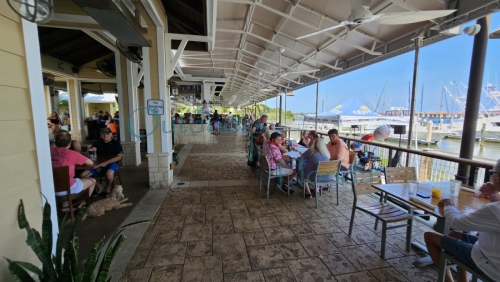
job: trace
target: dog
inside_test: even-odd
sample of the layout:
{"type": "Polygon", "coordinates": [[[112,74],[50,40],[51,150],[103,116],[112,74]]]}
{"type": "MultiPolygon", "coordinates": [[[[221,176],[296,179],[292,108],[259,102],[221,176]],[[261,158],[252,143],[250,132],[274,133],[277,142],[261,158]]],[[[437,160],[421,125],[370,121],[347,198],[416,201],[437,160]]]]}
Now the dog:
{"type": "Polygon", "coordinates": [[[84,218],[89,217],[98,217],[105,214],[105,211],[127,207],[132,205],[132,203],[124,203],[129,199],[124,197],[123,193],[123,189],[121,185],[116,185],[111,192],[109,197],[105,199],[97,201],[91,204],[87,210],[84,218]]]}

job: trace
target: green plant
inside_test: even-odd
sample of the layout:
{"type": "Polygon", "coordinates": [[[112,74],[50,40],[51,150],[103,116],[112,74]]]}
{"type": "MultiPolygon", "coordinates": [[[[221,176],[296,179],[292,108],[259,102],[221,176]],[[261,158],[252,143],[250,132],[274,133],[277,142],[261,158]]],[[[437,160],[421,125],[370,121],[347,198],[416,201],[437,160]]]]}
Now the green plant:
{"type": "MultiPolygon", "coordinates": [[[[112,236],[101,263],[99,261],[104,242],[104,238],[94,245],[91,253],[87,259],[82,272],[78,271],[78,260],[79,240],[75,235],[78,227],[85,213],[83,208],[78,214],[73,224],[71,231],[64,247],[64,255],[63,252],[63,236],[58,236],[56,244],[56,253],[52,255],[52,241],[53,236],[52,232],[51,209],[50,204],[46,202],[43,209],[42,234],[30,227],[25,215],[25,208],[21,199],[18,210],[18,224],[21,229],[26,229],[27,233],[27,239],[26,241],[43,265],[42,269],[28,262],[12,261],[7,258],[9,271],[16,281],[27,282],[35,281],[28,272],[31,272],[38,276],[38,280],[42,282],[51,282],[68,281],[81,282],[94,281],[98,282],[111,281],[111,276],[108,280],[108,274],[111,263],[126,238],[122,233],[127,227],[150,221],[143,221],[131,223],[118,228],[112,236]],[[97,276],[94,275],[97,269],[97,276]]],[[[63,226],[59,235],[64,233],[64,224],[63,226]]],[[[67,220],[65,216],[63,223],[67,220]]]]}
{"type": "Polygon", "coordinates": [[[173,147],[173,149],[174,149],[172,157],[174,164],[177,165],[179,161],[179,155],[178,157],[179,150],[175,144],[173,147]]]}

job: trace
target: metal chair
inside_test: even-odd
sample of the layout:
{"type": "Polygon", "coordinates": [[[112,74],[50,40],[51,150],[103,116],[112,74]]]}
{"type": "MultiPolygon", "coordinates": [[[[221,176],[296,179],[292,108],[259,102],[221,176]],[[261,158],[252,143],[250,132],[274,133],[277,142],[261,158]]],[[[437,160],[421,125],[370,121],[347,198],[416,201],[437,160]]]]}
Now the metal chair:
{"type": "Polygon", "coordinates": [[[438,269],[438,282],[444,282],[445,280],[446,269],[451,266],[455,265],[463,269],[472,274],[472,277],[471,282],[477,282],[479,278],[482,282],[494,282],[494,280],[493,280],[488,277],[483,276],[479,274],[466,265],[455,257],[450,254],[447,253],[443,250],[440,256],[440,263],[438,269]],[[450,262],[448,265],[448,261],[450,262]]]}
{"type": "MultiPolygon", "coordinates": [[[[288,175],[282,176],[278,174],[279,175],[272,175],[272,171],[270,171],[269,167],[269,163],[267,159],[264,155],[261,155],[259,159],[260,164],[259,181],[259,188],[261,191],[262,187],[262,177],[264,174],[267,178],[266,198],[269,198],[270,183],[271,179],[275,178],[286,177],[288,180],[288,175]]],[[[290,195],[290,191],[288,188],[288,196],[290,195]]]]}
{"type": "MultiPolygon", "coordinates": [[[[382,179],[379,171],[375,173],[357,173],[353,174],[352,189],[354,198],[350,223],[349,230],[349,237],[352,233],[356,210],[359,210],[371,216],[375,217],[376,223],[381,220],[382,224],[382,234],[381,257],[385,259],[385,250],[387,238],[387,230],[403,227],[407,226],[406,243],[406,250],[409,251],[411,244],[412,228],[413,218],[412,214],[401,210],[391,205],[381,202],[376,202],[365,205],[357,205],[358,195],[368,194],[378,192],[380,191],[372,187],[372,184],[380,184],[382,179]],[[407,223],[388,227],[386,224],[401,221],[407,221],[407,223]]],[[[375,229],[377,228],[375,224],[375,229]]]]}
{"type": "MultiPolygon", "coordinates": [[[[314,181],[310,180],[306,175],[304,181],[307,181],[307,183],[312,184],[316,187],[320,185],[326,185],[328,188],[328,192],[330,189],[330,184],[333,184],[335,182],[336,186],[337,196],[337,205],[339,205],[339,177],[339,173],[341,162],[340,160],[336,160],[332,161],[321,161],[318,163],[318,167],[316,171],[316,176],[314,181]]],[[[316,191],[316,208],[318,208],[318,199],[319,195],[316,191]]],[[[321,195],[323,189],[319,189],[321,195]]],[[[304,197],[305,195],[305,188],[304,190],[304,197]]]]}
{"type": "Polygon", "coordinates": [[[56,203],[60,212],[65,212],[64,209],[68,208],[71,216],[71,221],[73,222],[75,217],[74,213],[78,206],[85,200],[87,206],[91,205],[90,204],[89,192],[86,189],[77,194],[71,194],[70,185],[69,170],[69,166],[61,166],[63,167],[52,168],[53,174],[54,186],[55,192],[65,192],[68,194],[65,196],[56,196],[56,203]],[[67,208],[63,204],[67,202],[68,204],[67,208]]]}

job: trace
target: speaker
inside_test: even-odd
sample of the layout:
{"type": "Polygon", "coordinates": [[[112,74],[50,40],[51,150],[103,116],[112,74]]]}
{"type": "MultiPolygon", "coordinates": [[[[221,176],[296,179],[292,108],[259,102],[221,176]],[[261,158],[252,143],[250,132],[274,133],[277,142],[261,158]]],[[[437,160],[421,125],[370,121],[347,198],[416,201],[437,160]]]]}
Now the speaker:
{"type": "Polygon", "coordinates": [[[359,126],[357,125],[351,125],[351,128],[359,128],[359,126]]]}
{"type": "Polygon", "coordinates": [[[406,126],[404,125],[395,125],[394,128],[394,134],[406,134],[406,126]]]}

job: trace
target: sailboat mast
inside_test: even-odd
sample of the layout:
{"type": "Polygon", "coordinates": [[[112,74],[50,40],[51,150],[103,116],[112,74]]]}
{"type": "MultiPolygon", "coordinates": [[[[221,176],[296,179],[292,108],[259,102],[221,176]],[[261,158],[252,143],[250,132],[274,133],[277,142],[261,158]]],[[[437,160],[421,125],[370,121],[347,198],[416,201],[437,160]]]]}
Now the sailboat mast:
{"type": "Polygon", "coordinates": [[[422,114],[423,110],[423,103],[424,89],[424,85],[422,85],[421,98],[421,109],[420,111],[422,114]]]}

